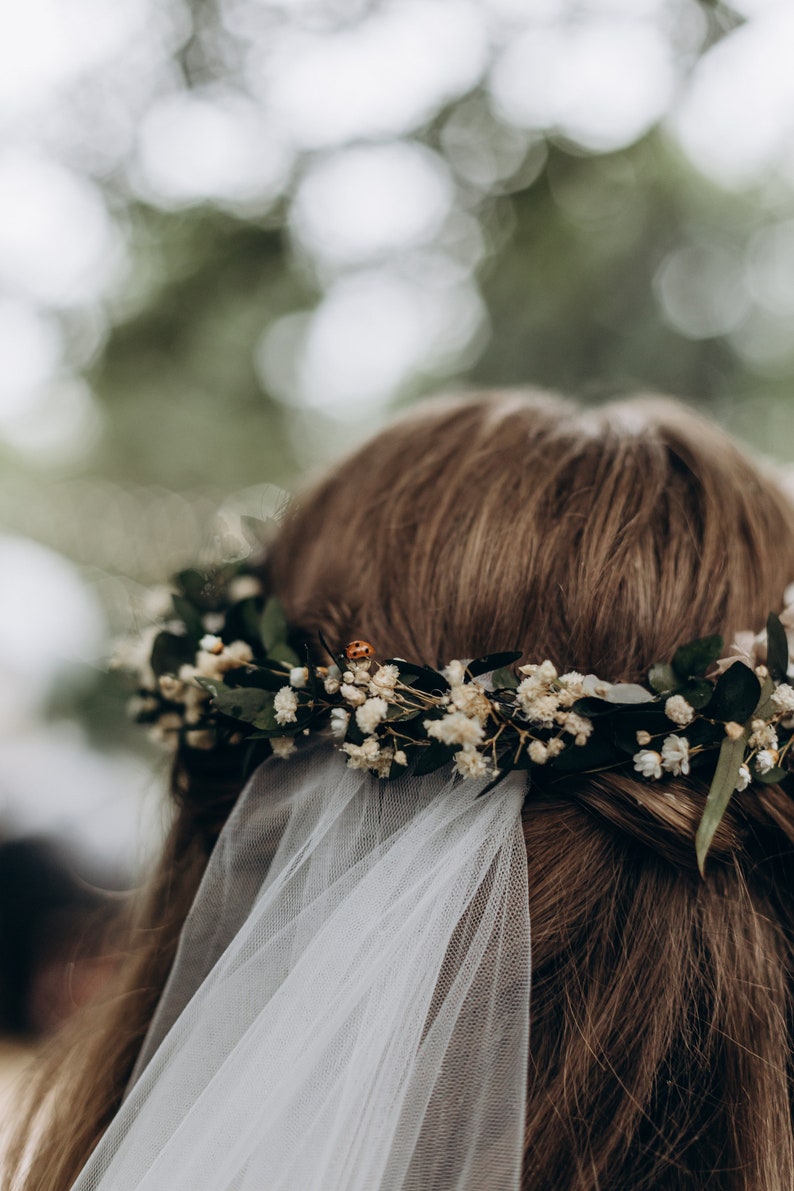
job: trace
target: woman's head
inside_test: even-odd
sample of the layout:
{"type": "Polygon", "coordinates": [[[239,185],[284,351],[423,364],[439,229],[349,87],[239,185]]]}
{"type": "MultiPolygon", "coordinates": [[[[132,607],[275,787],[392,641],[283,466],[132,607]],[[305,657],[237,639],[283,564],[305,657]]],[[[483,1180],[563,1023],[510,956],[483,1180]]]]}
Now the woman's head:
{"type": "Polygon", "coordinates": [[[770,477],[763,476],[724,434],[677,403],[652,398],[616,403],[591,412],[552,397],[509,393],[429,402],[377,435],[300,500],[283,527],[270,559],[270,580],[294,624],[340,643],[360,635],[375,643],[380,652],[437,663],[499,649],[521,648],[534,659],[548,657],[565,670],[593,671],[609,679],[637,677],[687,639],[761,626],[794,575],[794,515],[770,477]]]}

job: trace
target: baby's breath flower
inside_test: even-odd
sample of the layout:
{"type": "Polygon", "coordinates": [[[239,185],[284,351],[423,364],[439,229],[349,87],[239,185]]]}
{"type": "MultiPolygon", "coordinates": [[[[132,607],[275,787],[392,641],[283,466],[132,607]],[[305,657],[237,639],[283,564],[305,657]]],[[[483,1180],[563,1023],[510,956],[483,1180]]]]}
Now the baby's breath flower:
{"type": "Polygon", "coordinates": [[[686,737],[681,737],[671,734],[666,737],[661,750],[662,762],[664,769],[676,775],[688,775],[690,770],[689,761],[689,743],[686,737]]]}
{"type": "Polygon", "coordinates": [[[382,694],[393,690],[399,678],[399,669],[395,664],[382,665],[371,677],[370,682],[370,689],[373,694],[382,694]]]}
{"type": "Polygon", "coordinates": [[[408,765],[408,759],[405,751],[401,749],[394,752],[394,763],[404,767],[408,765]]]}
{"type": "Polygon", "coordinates": [[[256,597],[262,594],[262,586],[260,580],[251,575],[238,575],[231,580],[228,586],[227,592],[230,603],[236,603],[244,599],[256,597]]]}
{"type": "Polygon", "coordinates": [[[759,771],[762,775],[768,773],[777,766],[778,760],[778,752],[774,749],[764,749],[757,754],[756,759],[756,764],[759,771]]]}
{"type": "Polygon", "coordinates": [[[759,718],[752,720],[751,726],[752,728],[752,733],[749,739],[749,743],[752,748],[767,749],[778,749],[778,737],[774,726],[759,718]]]}
{"type": "Polygon", "coordinates": [[[752,779],[749,768],[745,765],[741,765],[739,771],[735,789],[738,792],[743,792],[748,786],[752,779]]]}
{"type": "Polygon", "coordinates": [[[338,707],[331,710],[330,725],[332,735],[340,739],[345,736],[348,726],[350,715],[348,711],[343,708],[338,707]]]}
{"type": "Polygon", "coordinates": [[[170,674],[160,675],[158,682],[160,690],[164,697],[171,701],[180,701],[184,695],[185,685],[181,680],[170,674]]]}
{"type": "Polygon", "coordinates": [[[360,706],[365,702],[367,697],[364,691],[360,687],[344,682],[340,688],[341,694],[346,701],[353,706],[360,706]]]}
{"type": "Polygon", "coordinates": [[[560,737],[552,737],[546,744],[546,746],[549,758],[555,757],[565,750],[565,743],[560,737]]]}
{"type": "MultiPolygon", "coordinates": [[[[538,695],[531,688],[528,692],[522,682],[517,689],[518,701],[527,719],[531,722],[548,728],[553,726],[555,715],[559,706],[559,701],[556,694],[548,694],[538,695]]],[[[531,683],[532,678],[524,681],[531,683]]]]}
{"type": "Polygon", "coordinates": [[[342,681],[346,684],[353,684],[355,679],[355,674],[353,670],[349,669],[344,671],[342,675],[342,681]]]}
{"type": "Polygon", "coordinates": [[[571,671],[559,676],[559,682],[569,691],[578,697],[583,697],[584,693],[583,681],[585,677],[580,673],[576,671],[571,671]]]}
{"type": "Polygon", "coordinates": [[[528,747],[528,753],[531,761],[537,765],[542,765],[547,762],[549,755],[548,747],[544,742],[537,740],[532,740],[528,747]]]}
{"type": "Polygon", "coordinates": [[[336,664],[332,664],[328,669],[324,679],[324,687],[327,694],[334,694],[338,692],[340,688],[341,672],[339,668],[336,664]]]}
{"type": "Polygon", "coordinates": [[[380,754],[379,743],[375,737],[368,737],[360,746],[347,741],[341,746],[342,750],[348,754],[348,767],[355,769],[369,769],[375,766],[380,754]]]}
{"type": "Polygon", "coordinates": [[[297,747],[294,738],[287,736],[273,737],[270,740],[274,756],[282,759],[286,759],[296,752],[297,747]]]}
{"type": "Polygon", "coordinates": [[[374,766],[379,777],[384,778],[389,776],[394,758],[393,750],[389,748],[382,748],[375,761],[374,766]]]}
{"type": "Polygon", "coordinates": [[[731,740],[736,741],[742,737],[744,733],[744,729],[742,725],[735,721],[729,721],[724,726],[724,730],[727,737],[731,740]]]}
{"type": "Polygon", "coordinates": [[[308,679],[308,668],[304,666],[299,667],[292,667],[290,670],[289,681],[291,686],[296,689],[301,689],[306,686],[308,679]]]}
{"type": "Polygon", "coordinates": [[[216,736],[214,732],[210,730],[205,729],[201,730],[193,730],[186,732],[185,739],[189,747],[197,749],[206,750],[212,749],[216,743],[216,736]]]}
{"type": "Polygon", "coordinates": [[[378,725],[385,717],[388,711],[388,703],[381,697],[368,698],[362,705],[357,707],[355,715],[358,726],[365,735],[373,734],[378,725]]]}
{"type": "Polygon", "coordinates": [[[442,671],[443,676],[453,688],[461,684],[465,681],[466,674],[465,667],[460,660],[452,660],[442,671]]]}
{"type": "Polygon", "coordinates": [[[484,735],[482,726],[478,720],[471,718],[461,712],[455,711],[446,714],[441,720],[424,720],[424,726],[428,736],[433,737],[448,745],[460,744],[465,745],[478,745],[482,740],[484,735]]]}
{"type": "Polygon", "coordinates": [[[643,749],[636,753],[633,758],[634,764],[634,769],[644,776],[650,778],[658,779],[662,777],[662,757],[660,753],[654,750],[643,749]]]}
{"type": "Polygon", "coordinates": [[[483,722],[487,719],[491,711],[491,705],[483,689],[475,681],[454,686],[451,693],[451,702],[456,709],[483,722]]]}
{"type": "Polygon", "coordinates": [[[666,700],[665,705],[665,713],[668,718],[681,727],[686,727],[693,719],[695,715],[694,709],[682,695],[673,695],[666,700]]]}
{"type": "Polygon", "coordinates": [[[777,687],[771,696],[771,700],[779,711],[790,712],[794,711],[794,688],[786,682],[777,687]]]}
{"type": "Polygon", "coordinates": [[[458,773],[467,778],[479,778],[487,775],[488,771],[486,760],[478,750],[470,746],[466,746],[455,754],[454,763],[458,773]]]}
{"type": "Polygon", "coordinates": [[[200,649],[206,652],[214,654],[220,654],[224,647],[222,639],[218,636],[208,633],[203,636],[199,643],[200,649]]]}
{"type": "Polygon", "coordinates": [[[652,738],[651,734],[645,730],[638,730],[636,733],[636,742],[642,747],[646,746],[651,743],[652,738]]]}
{"type": "Polygon", "coordinates": [[[274,703],[275,717],[278,724],[282,725],[296,721],[296,713],[298,706],[298,700],[296,695],[290,686],[284,686],[275,694],[274,703]]]}
{"type": "Polygon", "coordinates": [[[158,709],[160,705],[159,699],[152,695],[135,695],[129,699],[126,708],[127,714],[130,718],[135,720],[142,716],[154,714],[158,709]]]}
{"type": "Polygon", "coordinates": [[[592,734],[593,728],[592,722],[584,717],[576,713],[567,712],[561,722],[565,730],[572,735],[579,736],[583,736],[586,740],[592,734]]]}

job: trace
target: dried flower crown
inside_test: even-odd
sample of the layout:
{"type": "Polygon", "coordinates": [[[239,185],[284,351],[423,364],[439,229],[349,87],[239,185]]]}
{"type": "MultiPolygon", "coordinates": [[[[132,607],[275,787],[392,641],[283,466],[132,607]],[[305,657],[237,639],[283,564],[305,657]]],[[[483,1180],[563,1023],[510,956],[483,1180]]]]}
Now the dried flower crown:
{"type": "Polygon", "coordinates": [[[770,614],[764,633],[739,633],[735,653],[724,658],[722,637],[709,637],[680,646],[670,662],[651,665],[646,685],[608,682],[575,672],[560,674],[550,661],[516,667],[520,650],[450,663],[442,670],[400,659],[375,660],[375,649],[366,642],[353,642],[338,654],[328,648],[328,666],[297,655],[279,602],[265,598],[257,574],[238,563],[205,575],[191,569],[177,576],[167,619],[117,654],[116,664],[138,672],[138,688],[130,710],[159,739],[198,749],[267,739],[278,758],[295,752],[295,738],[323,728],[336,738],[350,765],[389,780],[408,771],[423,775],[451,762],[462,777],[490,778],[483,794],[511,771],[546,768],[566,774],[629,768],[650,782],[695,773],[711,783],[695,841],[701,874],[711,842],[733,794],[754,783],[794,782],[794,584],[787,589],[782,615],[770,614]]]}

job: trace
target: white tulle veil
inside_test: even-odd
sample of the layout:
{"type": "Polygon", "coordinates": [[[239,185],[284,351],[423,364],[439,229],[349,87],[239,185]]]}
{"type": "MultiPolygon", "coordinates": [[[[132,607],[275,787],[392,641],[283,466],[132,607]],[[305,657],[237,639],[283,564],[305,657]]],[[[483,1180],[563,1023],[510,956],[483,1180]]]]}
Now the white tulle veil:
{"type": "Polygon", "coordinates": [[[525,776],[515,773],[481,799],[484,781],[462,780],[444,772],[387,783],[350,768],[328,742],[318,742],[287,760],[270,759],[249,780],[221,835],[183,931],[176,959],[122,1107],[77,1181],[75,1191],[471,1191],[506,1191],[520,1186],[528,1051],[530,962],[526,856],[520,822],[525,776]]]}

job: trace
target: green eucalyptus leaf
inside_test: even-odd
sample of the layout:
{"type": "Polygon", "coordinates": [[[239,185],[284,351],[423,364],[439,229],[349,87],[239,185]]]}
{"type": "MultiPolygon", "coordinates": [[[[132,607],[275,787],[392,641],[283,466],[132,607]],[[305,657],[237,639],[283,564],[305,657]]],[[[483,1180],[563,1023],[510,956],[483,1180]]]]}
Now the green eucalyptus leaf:
{"type": "Polygon", "coordinates": [[[725,737],[721,747],[716,769],[696,835],[696,852],[698,867],[702,878],[705,874],[705,863],[712,841],[732,797],[738,780],[740,767],[743,763],[746,743],[743,737],[735,741],[725,737]]]}
{"type": "Polygon", "coordinates": [[[197,676],[194,680],[198,686],[205,690],[215,698],[219,693],[225,689],[225,683],[221,680],[203,676],[197,676]]]}
{"type": "Polygon", "coordinates": [[[490,654],[474,660],[465,667],[472,678],[508,667],[521,657],[521,651],[508,651],[490,654]]]}
{"type": "Polygon", "coordinates": [[[510,667],[503,667],[494,671],[492,675],[492,683],[494,690],[515,690],[519,684],[519,679],[510,667]]]}
{"type": "Polygon", "coordinates": [[[699,677],[705,674],[708,669],[721,655],[724,643],[723,637],[714,635],[693,641],[678,648],[672,660],[672,667],[682,678],[699,677]]]}
{"type": "Polygon", "coordinates": [[[761,684],[752,670],[742,662],[735,662],[721,674],[714,688],[712,699],[709,705],[709,718],[723,722],[734,721],[743,725],[751,716],[758,704],[761,692],[761,684]]]}
{"type": "Polygon", "coordinates": [[[753,780],[765,784],[776,784],[781,782],[789,776],[786,770],[778,766],[776,766],[762,775],[754,766],[753,776],[753,780]]]}
{"type": "Polygon", "coordinates": [[[770,719],[777,711],[777,707],[772,700],[772,696],[776,689],[776,684],[769,674],[763,681],[761,687],[761,692],[758,704],[753,714],[753,718],[760,718],[766,720],[770,719]]]}
{"type": "Polygon", "coordinates": [[[651,668],[648,675],[648,681],[651,688],[659,694],[668,694],[677,690],[681,684],[681,678],[669,663],[655,663],[651,668]]]}
{"type": "Polygon", "coordinates": [[[151,667],[157,677],[166,674],[177,674],[182,665],[192,663],[195,659],[195,642],[187,636],[182,636],[166,631],[161,631],[154,640],[150,661],[151,667]]]}
{"type": "Polygon", "coordinates": [[[290,735],[294,731],[298,730],[299,726],[297,722],[289,725],[280,725],[276,719],[276,714],[272,702],[261,708],[253,720],[254,727],[260,731],[264,731],[275,734],[290,735]]]}
{"type": "Polygon", "coordinates": [[[175,615],[184,624],[188,637],[197,644],[205,632],[200,612],[189,599],[175,594],[172,599],[175,615]]]}
{"type": "Polygon", "coordinates": [[[255,688],[240,687],[232,689],[225,687],[216,694],[213,700],[215,708],[221,713],[235,719],[248,723],[256,723],[258,718],[268,707],[272,708],[273,702],[273,696],[270,692],[255,688]]]}
{"type": "Polygon", "coordinates": [[[301,663],[300,659],[295,651],[285,642],[282,641],[275,644],[269,652],[269,656],[268,660],[280,662],[288,668],[299,667],[301,663]]]}
{"type": "Polygon", "coordinates": [[[274,647],[286,641],[287,635],[287,623],[283,607],[278,597],[270,597],[266,603],[259,622],[259,634],[263,645],[268,655],[272,653],[274,647]]]}
{"type": "Polygon", "coordinates": [[[287,673],[282,671],[277,673],[268,668],[257,665],[255,666],[240,666],[228,671],[224,677],[224,683],[228,688],[251,687],[275,693],[289,683],[287,673]]]}
{"type": "Polygon", "coordinates": [[[681,689],[680,693],[696,711],[702,711],[710,704],[714,691],[714,687],[711,683],[704,681],[689,684],[681,689]]]}
{"type": "Polygon", "coordinates": [[[592,696],[586,696],[576,701],[572,706],[572,711],[587,718],[592,719],[608,715],[613,715],[616,711],[616,705],[605,700],[592,696]]]}
{"type": "Polygon", "coordinates": [[[584,746],[578,746],[573,744],[547,764],[555,769],[570,772],[581,772],[606,768],[619,763],[625,763],[625,756],[612,741],[595,732],[584,746]]]}
{"type": "Polygon", "coordinates": [[[767,666],[773,678],[777,681],[785,681],[789,664],[789,652],[786,632],[778,616],[771,612],[767,621],[767,666]]]}
{"type": "Polygon", "coordinates": [[[422,753],[414,769],[414,774],[419,776],[431,773],[450,761],[454,756],[456,749],[439,741],[433,741],[422,753]]]}

